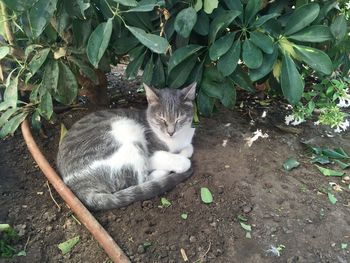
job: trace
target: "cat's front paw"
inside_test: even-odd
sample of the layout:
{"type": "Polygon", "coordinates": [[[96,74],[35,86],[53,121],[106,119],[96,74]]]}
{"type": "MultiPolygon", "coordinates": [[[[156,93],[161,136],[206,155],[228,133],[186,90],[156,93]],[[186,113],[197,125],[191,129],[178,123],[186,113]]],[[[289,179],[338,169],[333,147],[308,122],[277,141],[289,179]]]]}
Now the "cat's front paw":
{"type": "Polygon", "coordinates": [[[156,170],[152,171],[149,175],[149,180],[156,180],[169,174],[169,171],[163,170],[156,170]]]}
{"type": "Polygon", "coordinates": [[[179,157],[180,157],[176,163],[177,164],[175,168],[174,169],[173,168],[174,172],[179,173],[183,173],[189,170],[191,166],[191,161],[187,158],[183,157],[185,156],[180,155],[179,157]]]}
{"type": "Polygon", "coordinates": [[[179,154],[187,158],[191,158],[193,154],[194,150],[193,145],[191,144],[189,144],[186,148],[182,149],[179,154]]]}

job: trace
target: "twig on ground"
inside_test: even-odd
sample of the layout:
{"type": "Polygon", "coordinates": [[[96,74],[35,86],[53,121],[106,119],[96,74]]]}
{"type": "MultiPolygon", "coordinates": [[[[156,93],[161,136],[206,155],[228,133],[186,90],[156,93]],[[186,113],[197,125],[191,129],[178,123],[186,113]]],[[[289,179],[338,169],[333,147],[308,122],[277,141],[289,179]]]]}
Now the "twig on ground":
{"type": "Polygon", "coordinates": [[[211,248],[211,243],[210,241],[208,248],[204,254],[200,256],[201,257],[194,262],[195,263],[200,263],[203,259],[204,261],[205,256],[207,255],[211,248]]]}
{"type": "Polygon", "coordinates": [[[182,257],[185,262],[188,262],[188,258],[184,249],[182,248],[181,247],[180,252],[182,257]]]}
{"type": "Polygon", "coordinates": [[[52,192],[48,181],[46,181],[47,186],[49,191],[50,196],[53,201],[58,208],[59,213],[61,211],[61,207],[54,198],[52,194],[52,192]]]}

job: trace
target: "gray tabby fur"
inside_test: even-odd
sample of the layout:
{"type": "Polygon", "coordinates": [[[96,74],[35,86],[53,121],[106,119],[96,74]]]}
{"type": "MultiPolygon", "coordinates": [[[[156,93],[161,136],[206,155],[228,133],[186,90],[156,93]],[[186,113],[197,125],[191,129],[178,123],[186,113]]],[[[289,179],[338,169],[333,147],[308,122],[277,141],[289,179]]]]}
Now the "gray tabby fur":
{"type": "Polygon", "coordinates": [[[181,90],[166,89],[160,90],[155,90],[145,85],[146,94],[149,105],[146,111],[125,109],[99,111],[86,116],[73,125],[71,129],[67,132],[59,147],[57,158],[58,169],[64,181],[84,204],[91,209],[98,210],[122,207],[134,202],[151,198],[171,189],[192,175],[192,170],[189,158],[192,154],[193,150],[191,142],[194,131],[190,126],[193,118],[193,100],[195,96],[195,83],[181,90]],[[168,163],[170,167],[163,166],[168,163]]]}

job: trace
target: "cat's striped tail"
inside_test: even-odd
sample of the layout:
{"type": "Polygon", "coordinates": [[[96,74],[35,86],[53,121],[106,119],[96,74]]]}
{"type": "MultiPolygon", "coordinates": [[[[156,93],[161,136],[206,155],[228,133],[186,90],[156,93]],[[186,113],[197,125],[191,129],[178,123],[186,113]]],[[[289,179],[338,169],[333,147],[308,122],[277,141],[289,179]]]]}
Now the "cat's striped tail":
{"type": "Polygon", "coordinates": [[[182,182],[188,178],[193,174],[193,169],[192,166],[189,170],[183,173],[171,173],[153,180],[147,181],[141,184],[129,187],[125,189],[118,191],[114,193],[90,193],[89,198],[84,198],[82,200],[89,209],[94,210],[104,210],[122,207],[126,206],[134,202],[146,200],[152,198],[172,189],[178,184],[182,182]]]}

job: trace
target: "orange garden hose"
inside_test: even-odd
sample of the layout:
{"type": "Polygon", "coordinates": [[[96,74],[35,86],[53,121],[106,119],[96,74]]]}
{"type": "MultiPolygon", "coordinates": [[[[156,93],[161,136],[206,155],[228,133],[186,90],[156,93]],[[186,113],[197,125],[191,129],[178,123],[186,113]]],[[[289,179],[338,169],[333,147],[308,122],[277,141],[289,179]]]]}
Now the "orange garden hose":
{"type": "Polygon", "coordinates": [[[73,193],[64,183],[55,171],[50,165],[43,154],[42,154],[32,136],[27,119],[22,123],[21,128],[24,139],[31,154],[34,159],[48,180],[78,218],[90,232],[103,248],[113,262],[118,263],[130,263],[130,261],[124,253],[112,238],[88,210],[73,193]]]}

